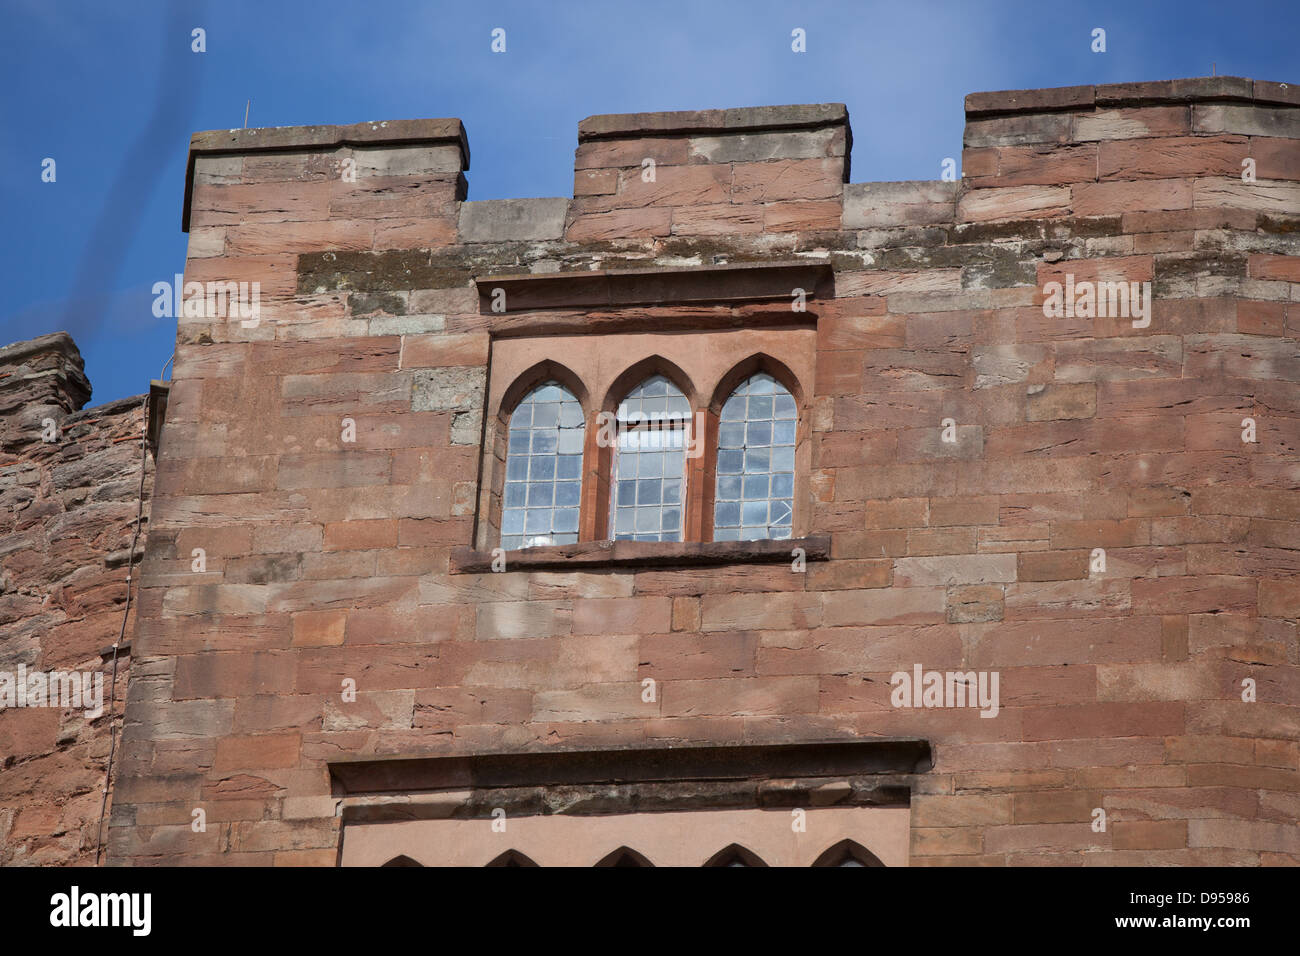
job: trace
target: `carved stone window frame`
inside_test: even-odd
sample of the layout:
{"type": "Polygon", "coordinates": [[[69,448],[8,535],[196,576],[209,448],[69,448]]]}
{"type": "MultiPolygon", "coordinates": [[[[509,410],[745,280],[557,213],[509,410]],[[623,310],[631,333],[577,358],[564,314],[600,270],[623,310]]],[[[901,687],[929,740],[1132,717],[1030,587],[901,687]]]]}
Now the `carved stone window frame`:
{"type": "Polygon", "coordinates": [[[798,260],[684,268],[652,268],[552,274],[484,276],[476,281],[491,340],[484,451],[473,547],[454,549],[452,572],[488,570],[493,552],[498,553],[509,418],[519,401],[540,383],[556,380],[579,399],[586,422],[578,544],[513,550],[505,567],[607,563],[617,555],[628,562],[658,558],[686,563],[725,563],[736,560],[772,560],[789,557],[800,546],[812,560],[822,559],[823,542],[809,538],[810,510],[812,362],[801,376],[770,353],[779,349],[749,351],[714,381],[695,383],[677,363],[659,353],[635,357],[597,397],[594,385],[564,363],[556,336],[603,336],[614,349],[620,335],[751,330],[816,333],[816,296],[826,294],[833,275],[828,262],[798,260]],[[688,460],[680,542],[613,542],[610,524],[612,449],[599,441],[601,413],[614,413],[622,396],[652,374],[664,374],[684,393],[703,428],[703,455],[688,460]],[[742,542],[712,542],[720,409],[734,389],[757,370],[769,372],[794,396],[798,410],[795,506],[791,539],[742,542]],[[496,400],[492,398],[493,355],[501,341],[526,338],[538,348],[538,361],[512,378],[496,400]]]}

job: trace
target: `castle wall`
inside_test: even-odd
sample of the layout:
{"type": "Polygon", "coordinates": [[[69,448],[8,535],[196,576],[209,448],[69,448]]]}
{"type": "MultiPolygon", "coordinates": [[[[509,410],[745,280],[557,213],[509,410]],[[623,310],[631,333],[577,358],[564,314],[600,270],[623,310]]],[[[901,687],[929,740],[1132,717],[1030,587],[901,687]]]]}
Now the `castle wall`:
{"type": "MultiPolygon", "coordinates": [[[[593,117],[580,124],[573,198],[465,202],[468,149],[458,120],[198,134],[192,145],[187,280],[261,282],[257,321],[181,316],[141,589],[110,850],[117,863],[335,864],[344,801],[329,765],[343,760],[904,738],[928,740],[934,766],[890,777],[908,791],[911,864],[1292,864],[1299,862],[1300,604],[1300,99],[1293,86],[1225,77],[969,96],[960,181],[850,184],[848,114],[836,105],[593,117]],[[728,344],[699,351],[695,408],[748,359],[795,371],[801,427],[796,523],[808,565],[752,547],[571,547],[488,569],[508,392],[523,348],[549,374],[577,354],[556,344],[577,335],[604,365],[580,386],[599,393],[620,363],[646,369],[705,332],[728,344]],[[997,717],[969,708],[893,707],[891,675],[914,667],[1000,675],[997,717]],[[1149,315],[1045,315],[1051,282],[1150,283],[1149,315]],[[783,361],[780,336],[816,334],[811,362],[783,361]]],[[[602,509],[599,453],[586,458],[585,514],[602,509]]],[[[708,485],[708,455],[688,474],[708,485]]]]}

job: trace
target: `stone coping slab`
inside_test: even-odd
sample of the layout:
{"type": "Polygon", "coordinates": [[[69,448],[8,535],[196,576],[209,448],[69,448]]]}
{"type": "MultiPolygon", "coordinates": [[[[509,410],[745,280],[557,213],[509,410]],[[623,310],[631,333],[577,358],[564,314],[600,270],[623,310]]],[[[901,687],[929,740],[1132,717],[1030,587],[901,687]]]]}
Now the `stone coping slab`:
{"type": "Polygon", "coordinates": [[[1170,104],[1210,101],[1233,101],[1263,105],[1283,105],[1300,106],[1300,85],[1228,76],[1215,76],[1159,81],[971,93],[965,99],[966,117],[1088,109],[1104,107],[1170,104]]]}

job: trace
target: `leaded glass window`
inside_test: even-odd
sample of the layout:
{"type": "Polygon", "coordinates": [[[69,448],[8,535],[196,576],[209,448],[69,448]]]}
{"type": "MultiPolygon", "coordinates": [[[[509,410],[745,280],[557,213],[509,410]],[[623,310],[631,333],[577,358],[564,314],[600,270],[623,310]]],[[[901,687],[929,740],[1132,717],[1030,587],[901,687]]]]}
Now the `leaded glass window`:
{"type": "Polygon", "coordinates": [[[518,405],[510,418],[502,519],[501,546],[507,550],[544,545],[576,543],[578,539],[583,446],[585,422],[581,406],[573,394],[556,382],[550,380],[532,390],[518,405]]]}
{"type": "Polygon", "coordinates": [[[612,516],[613,538],[617,540],[655,541],[682,541],[682,518],[685,489],[686,432],[691,416],[690,404],[682,392],[663,375],[654,375],[633,389],[619,405],[616,416],[618,429],[614,460],[612,516]]]}
{"type": "Polygon", "coordinates": [[[795,402],[788,390],[767,373],[760,372],[743,381],[725,402],[720,414],[714,513],[714,540],[720,541],[791,538],[797,410],[795,402]]]}

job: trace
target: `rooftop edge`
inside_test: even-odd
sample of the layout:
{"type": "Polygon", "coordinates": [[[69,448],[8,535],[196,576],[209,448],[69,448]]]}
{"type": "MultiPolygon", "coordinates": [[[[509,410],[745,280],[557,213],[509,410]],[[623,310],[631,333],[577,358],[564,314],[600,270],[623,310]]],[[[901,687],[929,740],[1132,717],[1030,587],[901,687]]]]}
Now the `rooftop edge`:
{"type": "Polygon", "coordinates": [[[752,131],[815,127],[848,123],[848,109],[844,103],[823,103],[765,106],[724,109],[591,115],[580,121],[578,127],[578,143],[599,139],[633,136],[696,133],[734,133],[752,131]]]}
{"type": "Polygon", "coordinates": [[[1265,105],[1300,106],[1300,85],[1229,76],[1213,76],[1170,80],[970,93],[965,99],[965,112],[968,117],[1120,106],[1187,103],[1195,101],[1232,101],[1265,105]]]}

